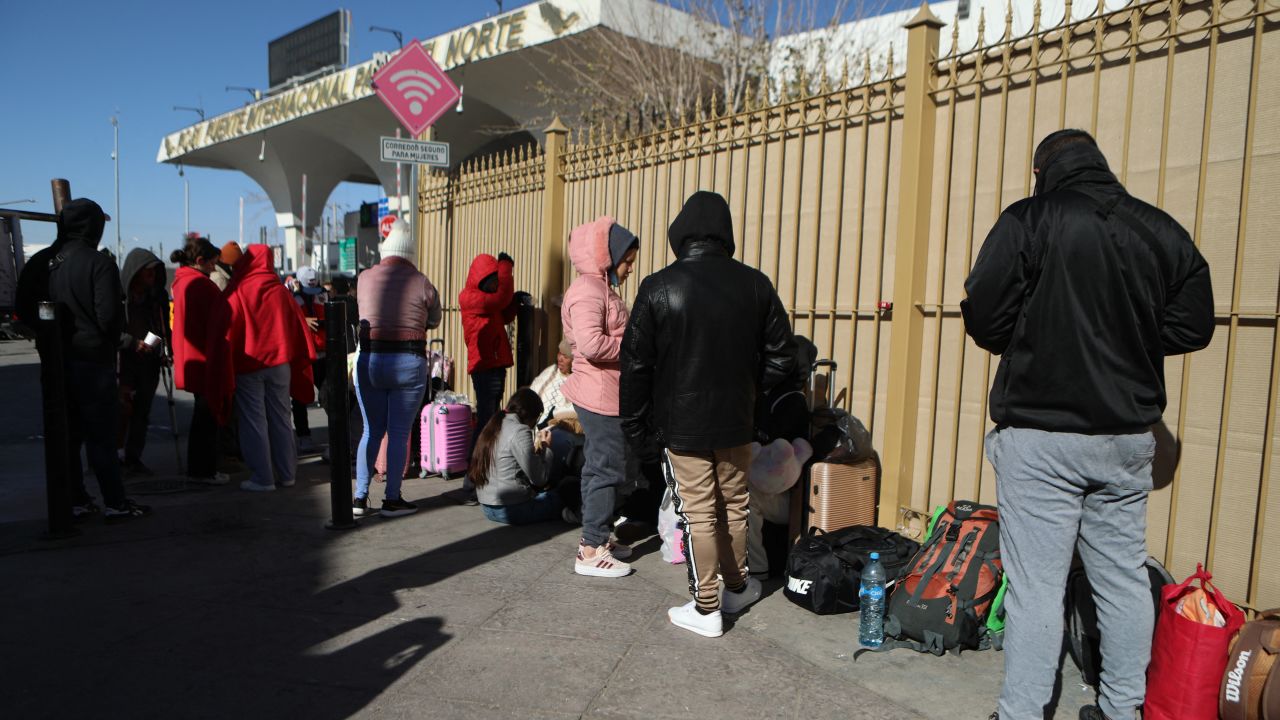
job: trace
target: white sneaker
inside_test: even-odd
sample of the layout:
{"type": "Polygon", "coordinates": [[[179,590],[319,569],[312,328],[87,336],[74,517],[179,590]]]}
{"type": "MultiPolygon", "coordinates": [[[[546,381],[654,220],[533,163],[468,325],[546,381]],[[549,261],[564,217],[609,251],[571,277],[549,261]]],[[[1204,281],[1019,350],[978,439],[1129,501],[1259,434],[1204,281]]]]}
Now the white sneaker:
{"type": "Polygon", "coordinates": [[[723,613],[733,615],[741,612],[761,598],[762,588],[760,581],[752,576],[746,580],[743,590],[737,593],[727,590],[723,590],[721,601],[721,609],[723,613]]]}
{"type": "Polygon", "coordinates": [[[261,485],[250,480],[241,481],[240,488],[241,490],[258,492],[266,492],[275,491],[276,489],[275,485],[261,485]]]}
{"type": "Polygon", "coordinates": [[[277,483],[281,487],[286,487],[284,488],[293,487],[296,483],[296,479],[290,479],[288,480],[282,480],[277,483]]]}
{"type": "Polygon", "coordinates": [[[227,473],[219,472],[215,472],[213,476],[200,478],[192,477],[187,478],[192,482],[215,486],[228,485],[231,479],[227,473]]]}
{"type": "Polygon", "coordinates": [[[723,633],[722,612],[718,610],[708,615],[704,615],[698,612],[695,601],[690,601],[684,605],[668,609],[668,616],[672,624],[705,637],[720,637],[723,633]]]}
{"type": "Polygon", "coordinates": [[[602,546],[592,557],[587,558],[584,553],[585,545],[580,543],[576,557],[574,569],[577,574],[586,576],[612,578],[624,577],[630,574],[631,570],[630,565],[617,559],[610,551],[608,545],[602,546]]]}

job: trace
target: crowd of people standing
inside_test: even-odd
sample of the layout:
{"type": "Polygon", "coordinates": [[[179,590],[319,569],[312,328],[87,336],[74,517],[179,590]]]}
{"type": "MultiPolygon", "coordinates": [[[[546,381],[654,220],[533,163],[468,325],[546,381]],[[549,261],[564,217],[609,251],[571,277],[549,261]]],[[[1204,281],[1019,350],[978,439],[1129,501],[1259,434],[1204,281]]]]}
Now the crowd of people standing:
{"type": "MultiPolygon", "coordinates": [[[[962,310],[967,332],[979,346],[1002,356],[990,399],[993,429],[985,444],[997,478],[1002,556],[1007,577],[1006,681],[996,717],[1038,717],[1051,693],[1059,650],[1039,639],[1061,635],[1063,585],[1077,546],[1098,595],[1103,665],[1101,699],[1090,718],[1131,717],[1143,698],[1153,619],[1145,569],[1145,503],[1152,486],[1153,425],[1165,410],[1163,359],[1205,347],[1213,336],[1212,288],[1207,264],[1183,229],[1170,216],[1128,195],[1088,133],[1060,130],[1039,143],[1034,159],[1036,194],[1005,209],[986,240],[968,279],[962,310]]],[[[723,196],[701,190],[689,197],[667,231],[674,262],[643,279],[630,308],[619,291],[635,269],[643,241],[607,215],[572,229],[567,250],[577,275],[563,297],[557,362],[502,403],[512,351],[506,327],[516,317],[514,259],[505,253],[474,257],[458,301],[476,410],[468,484],[486,519],[507,524],[561,520],[582,525],[572,560],[575,573],[596,578],[626,577],[631,550],[612,533],[632,487],[643,480],[669,490],[686,533],[690,602],[669,609],[670,622],[705,637],[723,634],[722,614],[740,612],[762,595],[747,566],[750,446],[763,424],[757,399],[803,384],[813,353],[798,346],[775,288],[764,274],[736,260],[731,211],[723,196]]],[[[324,378],[324,293],[309,267],[282,283],[266,245],[214,247],[207,239],[191,238],[174,255],[171,334],[162,262],[144,249],[131,252],[121,271],[97,249],[106,217],[96,203],[80,198],[62,208],[57,242],[31,259],[19,284],[18,315],[28,319],[41,299],[63,303],[70,313],[65,331],[76,513],[96,512],[79,472],[81,445],[99,483],[108,522],[150,514],[124,495],[121,471],[147,472],[141,454],[166,342],[171,345],[176,385],[196,397],[188,448],[190,477],[215,484],[228,481],[218,470],[219,445],[234,442],[250,474],[242,489],[264,492],[295,484],[298,440],[307,438],[306,412],[324,378]]],[[[354,300],[335,282],[335,292],[350,302],[359,351],[352,378],[364,426],[356,455],[354,515],[370,514],[369,492],[380,444],[385,442],[387,483],[379,514],[396,518],[418,509],[401,494],[408,448],[430,381],[426,334],[443,322],[440,294],[417,266],[417,244],[399,221],[381,247],[382,260],[359,276],[354,300]]]]}

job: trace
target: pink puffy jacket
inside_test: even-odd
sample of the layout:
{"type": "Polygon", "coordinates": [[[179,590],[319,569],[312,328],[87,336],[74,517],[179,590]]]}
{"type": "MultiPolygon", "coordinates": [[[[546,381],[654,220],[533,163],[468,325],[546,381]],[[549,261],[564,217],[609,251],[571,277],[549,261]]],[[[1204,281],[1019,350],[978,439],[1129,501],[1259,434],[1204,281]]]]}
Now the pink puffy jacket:
{"type": "Polygon", "coordinates": [[[562,387],[561,393],[574,404],[597,414],[617,417],[619,413],[620,353],[622,338],[630,315],[624,300],[609,286],[607,272],[611,265],[608,246],[609,230],[615,222],[611,217],[603,216],[594,221],[577,227],[571,233],[568,250],[570,258],[579,275],[572,283],[564,298],[562,309],[563,330],[573,349],[573,371],[562,387]]]}

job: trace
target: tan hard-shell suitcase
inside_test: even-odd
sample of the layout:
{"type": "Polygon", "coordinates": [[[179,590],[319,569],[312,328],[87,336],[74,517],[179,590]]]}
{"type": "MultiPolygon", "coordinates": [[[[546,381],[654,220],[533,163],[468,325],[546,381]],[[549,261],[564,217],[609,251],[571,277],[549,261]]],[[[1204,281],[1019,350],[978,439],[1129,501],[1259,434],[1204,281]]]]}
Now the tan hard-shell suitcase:
{"type": "MultiPolygon", "coordinates": [[[[815,527],[827,532],[855,525],[875,526],[879,493],[880,466],[878,456],[873,453],[871,457],[851,464],[844,464],[820,462],[814,463],[793,491],[790,537],[792,541],[800,535],[815,527]]],[[[832,382],[837,363],[829,359],[815,362],[814,373],[815,380],[819,369],[827,369],[827,396],[832,397],[832,382]]],[[[811,379],[811,397],[817,397],[815,383],[811,379]]]]}

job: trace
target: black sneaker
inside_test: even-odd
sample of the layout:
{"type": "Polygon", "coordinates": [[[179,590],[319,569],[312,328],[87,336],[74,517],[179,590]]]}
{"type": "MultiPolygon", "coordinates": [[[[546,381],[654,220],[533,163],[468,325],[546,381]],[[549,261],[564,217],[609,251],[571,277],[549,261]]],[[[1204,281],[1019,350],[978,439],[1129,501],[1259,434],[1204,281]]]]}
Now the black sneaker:
{"type": "Polygon", "coordinates": [[[379,514],[383,517],[390,518],[403,516],[415,513],[418,509],[416,505],[406,501],[401,498],[395,499],[388,498],[383,501],[379,514]]]}
{"type": "Polygon", "coordinates": [[[101,509],[91,497],[71,507],[73,520],[78,522],[86,519],[93,515],[101,513],[101,509]]]}
{"type": "Polygon", "coordinates": [[[352,504],[352,514],[356,517],[361,517],[370,514],[368,507],[368,501],[367,497],[358,497],[353,499],[352,504]]]}
{"type": "Polygon", "coordinates": [[[151,515],[151,507],[137,504],[131,500],[125,500],[122,505],[117,507],[107,506],[104,512],[104,518],[106,523],[110,524],[151,515]]]}
{"type": "Polygon", "coordinates": [[[1081,707],[1078,716],[1079,720],[1109,720],[1109,718],[1102,712],[1098,706],[1094,705],[1088,705],[1081,707]]]}

